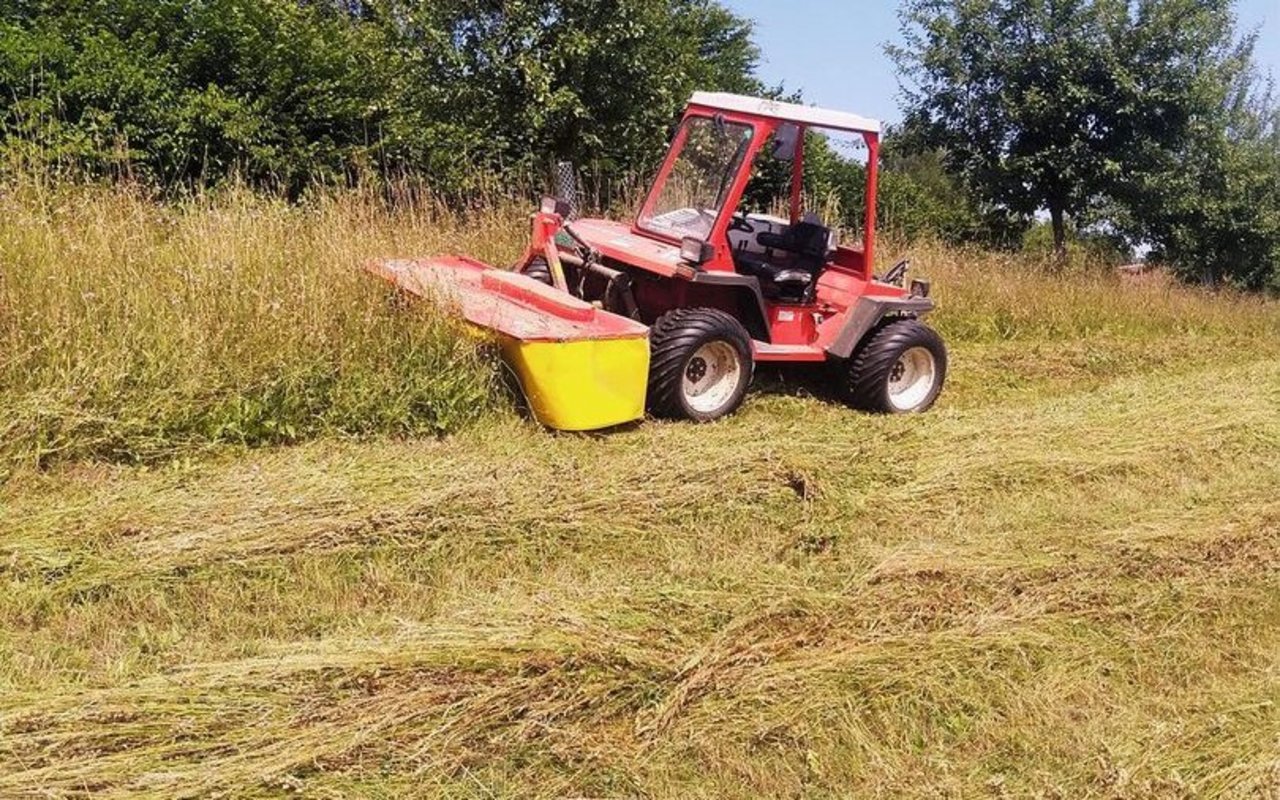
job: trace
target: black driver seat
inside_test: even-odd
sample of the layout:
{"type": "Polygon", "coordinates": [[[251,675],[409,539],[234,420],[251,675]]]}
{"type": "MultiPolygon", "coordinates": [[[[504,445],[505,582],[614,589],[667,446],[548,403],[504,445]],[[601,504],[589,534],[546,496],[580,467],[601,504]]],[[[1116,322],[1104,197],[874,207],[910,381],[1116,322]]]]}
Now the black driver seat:
{"type": "Polygon", "coordinates": [[[811,298],[820,274],[827,264],[832,231],[808,216],[804,221],[791,226],[780,234],[766,232],[756,235],[757,243],[771,250],[780,251],[779,255],[770,256],[765,254],[742,251],[734,253],[735,262],[740,272],[757,278],[765,295],[793,302],[806,302],[811,298]]]}

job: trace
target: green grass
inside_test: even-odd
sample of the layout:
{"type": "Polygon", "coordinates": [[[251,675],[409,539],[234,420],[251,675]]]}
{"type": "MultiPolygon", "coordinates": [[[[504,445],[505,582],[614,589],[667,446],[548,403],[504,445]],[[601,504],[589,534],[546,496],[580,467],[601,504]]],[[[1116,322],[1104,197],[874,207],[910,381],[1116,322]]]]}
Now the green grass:
{"type": "MultiPolygon", "coordinates": [[[[17,466],[0,494],[0,795],[463,796],[835,797],[839,796],[1266,797],[1280,790],[1280,306],[1161,283],[1123,284],[1102,273],[1052,276],[1005,257],[917,247],[917,271],[933,276],[944,309],[935,320],[953,348],[953,378],[937,411],[915,418],[869,418],[831,403],[805,373],[766,372],[739,415],[708,427],[653,422],[600,436],[548,434],[494,400],[454,434],[407,439],[395,431],[359,438],[317,427],[297,446],[186,446],[140,464],[69,456],[42,470],[17,466]]],[[[386,217],[362,205],[368,220],[330,263],[397,250],[490,248],[486,258],[503,259],[525,224],[512,209],[506,234],[448,218],[386,217]]],[[[328,206],[295,211],[267,207],[313,232],[328,206]]],[[[256,252],[289,245],[286,237],[242,244],[256,252]]],[[[217,209],[185,209],[193,226],[217,209]]]]}
{"type": "Polygon", "coordinates": [[[494,407],[496,366],[449,322],[424,309],[407,325],[387,307],[385,291],[356,269],[368,253],[441,247],[455,228],[436,224],[439,211],[428,207],[393,218],[378,214],[373,199],[356,195],[323,197],[300,209],[238,191],[164,207],[128,190],[54,189],[24,184],[0,193],[0,348],[0,406],[9,411],[0,421],[0,475],[16,467],[89,457],[137,463],[164,459],[218,444],[280,444],[326,435],[427,434],[458,430],[494,407]]]}

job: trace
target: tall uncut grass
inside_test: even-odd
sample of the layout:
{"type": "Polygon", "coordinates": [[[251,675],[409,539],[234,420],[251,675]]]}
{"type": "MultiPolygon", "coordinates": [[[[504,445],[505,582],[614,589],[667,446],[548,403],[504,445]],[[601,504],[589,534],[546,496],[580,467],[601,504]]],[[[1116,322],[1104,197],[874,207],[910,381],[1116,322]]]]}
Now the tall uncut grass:
{"type": "Polygon", "coordinates": [[[137,462],[212,443],[286,443],[322,434],[427,434],[454,431],[494,405],[495,365],[458,327],[426,308],[400,313],[386,303],[385,289],[357,268],[371,256],[455,247],[493,252],[521,233],[520,215],[511,215],[513,226],[495,224],[500,212],[476,214],[464,225],[437,207],[422,203],[393,215],[375,198],[356,193],[326,195],[297,207],[239,190],[163,205],[130,188],[48,188],[29,182],[0,189],[0,470],[16,462],[40,464],[78,456],[137,462]]]}
{"type": "MultiPolygon", "coordinates": [[[[529,204],[491,188],[465,212],[451,209],[425,191],[403,192],[394,205],[372,192],[321,190],[299,205],[236,188],[162,203],[136,188],[57,185],[20,173],[0,185],[0,476],[19,465],[42,466],[72,458],[141,463],[219,444],[257,445],[295,442],[326,435],[429,435],[457,431],[504,402],[496,361],[480,341],[431,308],[398,309],[386,302],[386,289],[358,269],[372,256],[463,252],[496,264],[510,263],[527,238],[529,204]]],[[[1273,304],[1233,295],[1211,295],[1161,280],[1134,286],[1086,265],[1062,273],[1027,255],[958,250],[926,243],[903,246],[886,239],[881,267],[906,254],[915,257],[916,273],[934,278],[942,309],[933,320],[953,344],[1008,345],[1012,368],[1024,367],[1036,341],[1078,339],[1081,357],[1114,372],[1141,367],[1153,353],[1133,343],[1185,333],[1206,346],[1222,346],[1220,339],[1280,330],[1273,304]]],[[[967,373],[969,381],[1008,379],[978,368],[967,373]]]]}

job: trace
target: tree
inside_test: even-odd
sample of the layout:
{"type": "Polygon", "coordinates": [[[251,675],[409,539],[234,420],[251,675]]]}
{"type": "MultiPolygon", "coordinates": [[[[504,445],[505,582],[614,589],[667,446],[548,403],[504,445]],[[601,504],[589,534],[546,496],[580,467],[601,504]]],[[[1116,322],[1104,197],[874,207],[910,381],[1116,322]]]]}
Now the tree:
{"type": "Polygon", "coordinates": [[[94,175],[125,167],[163,184],[219,179],[231,173],[297,190],[313,179],[335,180],[372,156],[368,132],[378,127],[397,54],[379,28],[354,22],[343,10],[331,5],[259,0],[115,0],[109,4],[90,0],[28,0],[0,23],[0,134],[10,146],[16,141],[34,146],[46,161],[69,162],[94,175]]]}
{"type": "Polygon", "coordinates": [[[1226,89],[1248,61],[1249,42],[1235,43],[1231,0],[906,0],[901,14],[906,45],[891,52],[912,85],[904,89],[909,121],[926,132],[927,143],[945,150],[949,166],[981,198],[1025,217],[1045,210],[1051,219],[1056,251],[1064,254],[1069,217],[1084,222],[1114,199],[1132,199],[1132,187],[1168,174],[1197,138],[1201,127],[1221,121],[1226,89]]]}
{"type": "Polygon", "coordinates": [[[1229,283],[1243,289],[1280,291],[1280,109],[1269,86],[1244,71],[1232,87],[1222,115],[1197,125],[1197,134],[1165,170],[1151,170],[1127,186],[1115,214],[1117,225],[1134,239],[1152,244],[1152,258],[1171,266],[1182,277],[1212,285],[1229,283]]]}
{"type": "Polygon", "coordinates": [[[570,158],[614,175],[647,167],[661,147],[674,115],[694,88],[754,91],[757,55],[749,24],[713,0],[111,0],[10,0],[0,4],[0,151],[16,151],[102,175],[124,167],[161,184],[217,181],[231,173],[298,192],[314,180],[334,182],[367,172],[415,174],[443,193],[495,176],[526,176],[552,158],[570,158]]]}
{"type": "MultiPolygon", "coordinates": [[[[566,158],[613,174],[647,168],[663,146],[673,118],[696,88],[755,92],[760,87],[753,75],[759,54],[751,39],[751,25],[712,0],[524,0],[520,2],[441,0],[411,4],[408,46],[413,68],[407,72],[406,105],[432,120],[448,119],[457,132],[470,132],[464,147],[472,160],[509,165],[566,158]]],[[[410,116],[404,120],[411,126],[396,135],[406,161],[420,161],[422,150],[437,144],[414,136],[419,124],[410,116]]]]}
{"type": "MultiPolygon", "coordinates": [[[[1005,248],[1021,240],[1025,225],[993,208],[984,208],[946,168],[942,151],[920,146],[910,130],[895,125],[884,132],[881,149],[877,204],[878,227],[886,234],[909,241],[930,236],[949,243],[977,243],[1005,248]]],[[[862,231],[866,196],[866,159],[868,154],[859,137],[829,137],[810,131],[805,143],[805,195],[829,224],[837,224],[851,232],[862,231]]],[[[782,164],[767,181],[753,180],[766,197],[787,196],[791,172],[789,164],[782,164]]],[[[761,206],[760,197],[750,197],[757,207],[761,206]]]]}

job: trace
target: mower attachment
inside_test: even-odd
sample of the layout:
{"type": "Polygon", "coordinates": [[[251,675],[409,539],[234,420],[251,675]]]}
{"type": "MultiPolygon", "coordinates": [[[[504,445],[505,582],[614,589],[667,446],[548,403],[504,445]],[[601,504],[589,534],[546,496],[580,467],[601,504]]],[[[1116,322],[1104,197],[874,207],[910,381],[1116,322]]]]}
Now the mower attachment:
{"type": "Polygon", "coordinates": [[[649,359],[648,328],[640,323],[603,310],[524,275],[496,269],[460,256],[419,260],[391,260],[370,262],[365,269],[412,295],[453,305],[469,323],[496,334],[506,363],[513,369],[536,419],[550,428],[571,431],[597,430],[641,419],[644,415],[649,359]]]}

